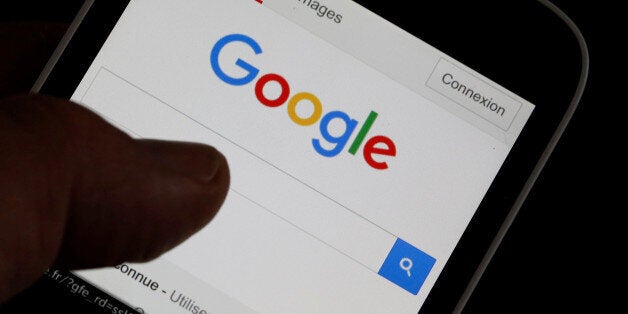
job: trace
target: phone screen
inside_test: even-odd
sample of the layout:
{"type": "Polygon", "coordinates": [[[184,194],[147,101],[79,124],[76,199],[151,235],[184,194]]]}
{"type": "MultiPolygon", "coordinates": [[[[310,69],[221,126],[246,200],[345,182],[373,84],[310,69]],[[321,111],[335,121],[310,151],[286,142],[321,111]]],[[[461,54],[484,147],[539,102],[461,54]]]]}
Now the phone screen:
{"type": "Polygon", "coordinates": [[[188,0],[184,3],[162,0],[132,0],[71,98],[89,108],[134,137],[208,143],[225,154],[231,169],[231,189],[221,210],[209,225],[166,255],[148,264],[124,264],[111,268],[76,272],[80,277],[146,313],[415,313],[420,309],[532,113],[535,106],[352,1],[271,0],[225,1],[188,0]]]}

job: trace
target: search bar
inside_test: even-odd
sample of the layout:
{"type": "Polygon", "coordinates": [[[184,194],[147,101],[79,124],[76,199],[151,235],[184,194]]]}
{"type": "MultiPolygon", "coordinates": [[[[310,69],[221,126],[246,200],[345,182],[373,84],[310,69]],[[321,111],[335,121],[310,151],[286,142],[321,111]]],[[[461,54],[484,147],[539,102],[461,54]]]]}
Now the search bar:
{"type": "Polygon", "coordinates": [[[233,142],[225,136],[174,106],[167,103],[120,76],[105,68],[100,68],[94,80],[80,101],[112,123],[138,137],[207,143],[219,149],[227,158],[231,166],[231,191],[247,199],[260,208],[275,215],[370,270],[378,274],[411,293],[417,294],[434,264],[435,259],[354,211],[238,143],[233,142]]]}

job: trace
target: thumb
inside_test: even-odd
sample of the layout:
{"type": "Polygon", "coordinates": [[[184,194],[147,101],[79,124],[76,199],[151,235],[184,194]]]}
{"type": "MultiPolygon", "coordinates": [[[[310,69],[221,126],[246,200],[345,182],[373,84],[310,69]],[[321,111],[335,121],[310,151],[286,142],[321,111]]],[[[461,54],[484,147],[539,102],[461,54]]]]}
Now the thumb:
{"type": "Polygon", "coordinates": [[[139,262],[153,259],[186,239],[209,222],[223,203],[229,184],[229,171],[225,158],[213,148],[199,144],[138,140],[134,140],[86,109],[66,101],[42,96],[19,96],[0,100],[0,302],[4,301],[36,280],[52,264],[73,269],[116,265],[124,261],[139,262]]]}

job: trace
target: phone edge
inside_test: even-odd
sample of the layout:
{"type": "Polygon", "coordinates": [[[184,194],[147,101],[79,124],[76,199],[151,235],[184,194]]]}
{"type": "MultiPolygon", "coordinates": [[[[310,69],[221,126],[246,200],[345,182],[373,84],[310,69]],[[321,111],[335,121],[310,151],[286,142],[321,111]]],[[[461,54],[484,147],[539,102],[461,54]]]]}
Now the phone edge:
{"type": "Polygon", "coordinates": [[[81,7],[51,56],[38,77],[30,91],[32,93],[39,93],[61,56],[64,52],[77,30],[91,8],[95,1],[96,0],[85,0],[81,7]]]}
{"type": "Polygon", "coordinates": [[[588,46],[584,37],[580,30],[573,20],[563,11],[549,0],[537,0],[540,4],[544,6],[553,13],[569,27],[577,41],[580,49],[581,57],[581,71],[579,80],[570,104],[566,112],[532,171],[525,184],[507,215],[498,232],[492,241],[481,262],[477,268],[455,307],[453,313],[462,313],[496,252],[514,221],[536,181],[537,180],[572,118],[579,104],[585,89],[587,83],[589,72],[589,55],[588,46]]]}

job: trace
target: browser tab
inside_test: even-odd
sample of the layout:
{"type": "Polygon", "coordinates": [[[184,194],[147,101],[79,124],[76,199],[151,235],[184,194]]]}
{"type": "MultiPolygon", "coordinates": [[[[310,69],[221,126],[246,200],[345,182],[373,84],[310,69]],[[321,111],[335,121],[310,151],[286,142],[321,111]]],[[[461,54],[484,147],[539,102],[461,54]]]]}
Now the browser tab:
{"type": "Polygon", "coordinates": [[[312,12],[316,14],[316,16],[325,20],[333,21],[334,23],[339,24],[341,23],[343,18],[342,13],[335,11],[333,7],[331,7],[323,2],[308,0],[298,0],[297,2],[301,3],[304,7],[309,8],[312,12]]]}
{"type": "Polygon", "coordinates": [[[497,126],[504,131],[508,131],[522,104],[504,93],[498,90],[488,83],[472,74],[441,58],[437,64],[434,70],[426,83],[428,87],[488,121],[497,126]]]}
{"type": "Polygon", "coordinates": [[[282,0],[255,0],[258,2],[288,18],[297,20],[308,25],[308,23],[321,23],[318,27],[334,26],[342,24],[344,17],[344,13],[346,9],[346,4],[340,4],[336,3],[332,0],[319,0],[321,1],[307,0],[288,1],[282,0]]]}

